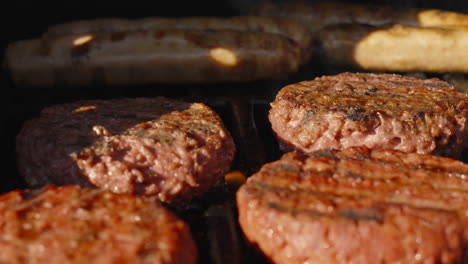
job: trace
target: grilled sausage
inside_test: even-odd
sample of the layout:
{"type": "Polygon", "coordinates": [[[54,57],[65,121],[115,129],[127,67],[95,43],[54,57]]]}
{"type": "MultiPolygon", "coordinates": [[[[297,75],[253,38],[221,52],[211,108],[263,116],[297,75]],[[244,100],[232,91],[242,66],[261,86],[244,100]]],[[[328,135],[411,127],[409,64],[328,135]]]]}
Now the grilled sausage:
{"type": "Polygon", "coordinates": [[[347,24],[345,25],[334,25],[323,28],[319,34],[320,48],[328,62],[337,65],[375,71],[394,71],[451,72],[468,73],[468,53],[466,49],[468,42],[468,27],[440,28],[429,28],[411,27],[400,25],[377,27],[355,24],[347,24]]]}
{"type": "Polygon", "coordinates": [[[396,7],[334,2],[318,1],[277,1],[267,0],[261,2],[258,6],[252,13],[252,15],[271,17],[280,17],[293,19],[301,22],[308,27],[313,33],[325,26],[331,24],[352,23],[372,25],[376,26],[388,24],[401,24],[409,26],[432,27],[446,27],[468,25],[468,14],[435,9],[423,9],[400,7],[396,7]]]}
{"type": "Polygon", "coordinates": [[[14,82],[19,86],[84,86],[93,84],[118,85],[126,85],[156,83],[200,83],[241,82],[266,79],[280,78],[296,71],[301,63],[301,48],[296,42],[282,35],[264,32],[244,32],[232,30],[217,30],[171,29],[169,30],[155,30],[120,32],[104,32],[81,35],[70,35],[53,38],[26,40],[13,43],[7,47],[6,62],[14,82]]]}
{"type": "Polygon", "coordinates": [[[304,58],[306,61],[311,51],[312,39],[312,35],[307,33],[308,29],[301,24],[293,20],[287,19],[248,16],[238,16],[229,18],[213,17],[198,17],[176,18],[152,17],[136,20],[130,20],[113,18],[77,21],[51,26],[43,36],[47,38],[68,35],[83,34],[105,32],[139,31],[164,29],[168,30],[177,29],[216,30],[231,30],[253,32],[262,32],[279,34],[292,39],[300,45],[305,53],[304,58]]]}

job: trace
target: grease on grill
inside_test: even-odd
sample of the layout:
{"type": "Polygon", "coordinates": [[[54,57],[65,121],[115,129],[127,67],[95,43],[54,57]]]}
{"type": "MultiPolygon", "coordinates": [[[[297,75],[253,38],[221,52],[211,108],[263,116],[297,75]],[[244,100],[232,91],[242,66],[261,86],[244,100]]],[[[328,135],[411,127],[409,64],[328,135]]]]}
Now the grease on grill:
{"type": "Polygon", "coordinates": [[[237,171],[232,171],[226,174],[224,177],[226,184],[231,187],[238,187],[243,184],[246,180],[246,178],[245,174],[241,172],[236,170],[237,171]]]}
{"type": "Polygon", "coordinates": [[[94,37],[95,36],[88,34],[90,35],[86,35],[78,37],[79,38],[74,39],[73,44],[75,46],[81,46],[85,44],[90,42],[94,37]]]}
{"type": "Polygon", "coordinates": [[[90,35],[87,35],[81,36],[73,40],[73,46],[71,49],[70,53],[71,61],[75,63],[78,63],[86,59],[88,55],[89,51],[91,47],[92,41],[94,38],[94,36],[89,34],[90,35]]]}
{"type": "Polygon", "coordinates": [[[221,47],[217,47],[210,50],[210,57],[216,62],[224,66],[232,67],[237,65],[238,63],[238,59],[235,53],[232,51],[228,49],[221,47]]]}

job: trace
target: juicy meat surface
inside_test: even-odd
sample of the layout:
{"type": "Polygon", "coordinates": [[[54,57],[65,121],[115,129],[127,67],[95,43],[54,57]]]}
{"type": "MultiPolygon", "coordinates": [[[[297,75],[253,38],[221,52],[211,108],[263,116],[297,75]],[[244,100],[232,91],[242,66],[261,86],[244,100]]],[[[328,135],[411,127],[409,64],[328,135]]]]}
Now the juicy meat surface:
{"type": "Polygon", "coordinates": [[[34,190],[16,190],[0,196],[0,262],[12,264],[29,263],[33,264],[78,263],[137,263],[182,264],[197,263],[197,250],[188,226],[153,198],[145,198],[127,194],[117,194],[100,189],[83,188],[69,185],[60,187],[50,186],[34,190]]]}
{"type": "Polygon", "coordinates": [[[131,193],[157,196],[162,202],[173,203],[188,200],[204,192],[217,183],[230,168],[235,152],[235,148],[232,138],[217,114],[204,104],[198,103],[189,103],[161,97],[154,98],[130,98],[107,100],[91,100],[52,106],[44,109],[39,118],[26,121],[17,137],[17,156],[18,170],[30,186],[41,186],[47,184],[79,184],[85,186],[95,186],[119,193],[131,193]]]}
{"type": "Polygon", "coordinates": [[[340,151],[321,151],[309,154],[290,152],[277,161],[264,165],[259,172],[250,177],[237,193],[237,201],[240,225],[247,239],[275,263],[321,263],[325,264],[356,263],[466,263],[468,246],[468,165],[449,158],[390,150],[371,150],[364,147],[356,147],[340,151]]]}
{"type": "Polygon", "coordinates": [[[281,89],[272,103],[269,118],[283,150],[299,150],[305,152],[310,152],[322,149],[343,149],[356,146],[364,146],[370,148],[385,148],[424,154],[431,154],[454,157],[458,157],[467,144],[468,96],[458,91],[454,86],[437,79],[421,79],[393,74],[343,73],[335,76],[323,76],[311,81],[306,81],[289,85],[281,89]]]}

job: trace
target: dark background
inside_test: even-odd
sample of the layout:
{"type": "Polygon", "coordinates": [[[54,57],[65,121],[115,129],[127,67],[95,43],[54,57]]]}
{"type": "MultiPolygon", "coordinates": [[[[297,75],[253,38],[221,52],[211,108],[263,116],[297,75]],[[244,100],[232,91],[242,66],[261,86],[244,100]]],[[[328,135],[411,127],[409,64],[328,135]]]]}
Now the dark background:
{"type": "MultiPolygon", "coordinates": [[[[3,51],[6,44],[12,40],[31,38],[37,37],[50,25],[74,20],[107,17],[141,18],[147,16],[167,16],[171,17],[184,16],[227,16],[240,14],[239,10],[254,5],[257,0],[200,0],[196,1],[166,0],[141,1],[137,0],[119,1],[100,0],[94,1],[89,0],[73,1],[60,1],[16,0],[4,0],[0,5],[0,28],[1,38],[0,47],[3,51]]],[[[440,8],[468,13],[468,2],[464,0],[440,1],[429,1],[415,0],[411,1],[397,0],[368,1],[363,0],[353,1],[348,0],[347,2],[382,4],[403,7],[440,8]]]]}
{"type": "MultiPolygon", "coordinates": [[[[202,0],[194,1],[168,0],[162,1],[158,0],[148,1],[118,1],[100,0],[92,1],[88,0],[74,1],[61,1],[15,0],[4,0],[0,6],[2,23],[2,32],[7,33],[6,37],[15,36],[21,37],[34,36],[41,33],[47,25],[78,19],[85,19],[103,17],[120,17],[135,18],[147,16],[225,16],[238,14],[239,8],[253,5],[257,0],[202,0]]],[[[371,1],[367,0],[353,1],[348,0],[347,2],[384,4],[402,7],[408,6],[430,8],[440,8],[444,9],[464,12],[468,12],[468,2],[464,0],[440,1],[441,0],[433,1],[412,0],[407,1],[399,0],[393,0],[371,1]]]]}

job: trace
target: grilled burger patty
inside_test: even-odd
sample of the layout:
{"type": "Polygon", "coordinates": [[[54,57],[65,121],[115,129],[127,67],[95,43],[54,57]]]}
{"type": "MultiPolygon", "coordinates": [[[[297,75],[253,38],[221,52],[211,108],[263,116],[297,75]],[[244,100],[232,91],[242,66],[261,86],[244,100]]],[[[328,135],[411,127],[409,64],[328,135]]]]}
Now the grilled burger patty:
{"type": "Polygon", "coordinates": [[[92,100],[52,106],[44,109],[39,118],[26,121],[17,137],[17,160],[19,172],[30,186],[77,184],[85,186],[96,186],[119,193],[131,193],[157,196],[161,201],[169,203],[189,200],[214,186],[230,168],[235,152],[233,140],[217,114],[204,104],[198,103],[189,103],[161,97],[154,98],[131,98],[107,100],[92,100]]]}
{"type": "Polygon", "coordinates": [[[365,146],[369,148],[386,148],[419,153],[458,157],[467,144],[467,135],[468,97],[446,82],[436,79],[422,79],[392,74],[343,73],[335,76],[323,76],[311,81],[306,81],[286,86],[277,95],[269,114],[269,118],[283,150],[297,150],[308,152],[324,149],[343,149],[355,146],[365,146]]]}
{"type": "Polygon", "coordinates": [[[0,262],[13,264],[18,263],[45,263],[49,264],[60,263],[178,263],[183,264],[196,263],[197,250],[187,225],[153,199],[140,197],[129,194],[117,194],[104,190],[69,186],[49,186],[36,190],[16,190],[0,196],[0,262]]]}
{"type": "Polygon", "coordinates": [[[468,246],[468,165],[449,158],[388,150],[370,150],[361,146],[341,151],[321,151],[309,155],[292,152],[285,154],[280,160],[264,165],[259,172],[250,177],[237,193],[237,201],[240,224],[248,240],[259,247],[274,263],[410,263],[465,263],[468,246]]]}

